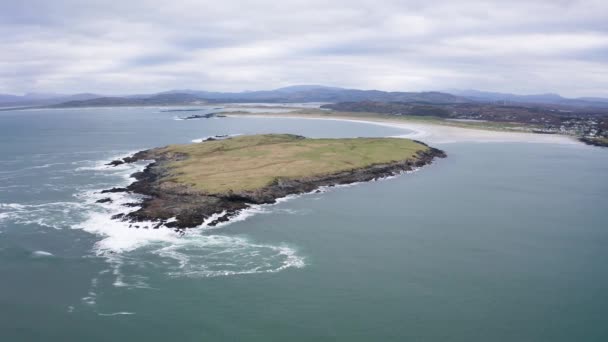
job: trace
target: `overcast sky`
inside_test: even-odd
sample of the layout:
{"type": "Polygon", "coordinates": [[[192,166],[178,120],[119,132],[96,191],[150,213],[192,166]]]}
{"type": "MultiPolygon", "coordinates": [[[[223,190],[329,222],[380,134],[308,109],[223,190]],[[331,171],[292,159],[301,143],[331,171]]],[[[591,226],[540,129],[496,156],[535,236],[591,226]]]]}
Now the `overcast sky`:
{"type": "Polygon", "coordinates": [[[523,93],[557,92],[566,96],[608,96],[608,0],[486,1],[328,0],[219,1],[191,0],[117,0],[97,1],[75,0],[0,0],[0,93],[49,92],[69,93],[90,92],[110,94],[155,92],[171,89],[192,89],[230,91],[267,89],[296,84],[319,84],[366,89],[413,91],[458,88],[523,93]]]}

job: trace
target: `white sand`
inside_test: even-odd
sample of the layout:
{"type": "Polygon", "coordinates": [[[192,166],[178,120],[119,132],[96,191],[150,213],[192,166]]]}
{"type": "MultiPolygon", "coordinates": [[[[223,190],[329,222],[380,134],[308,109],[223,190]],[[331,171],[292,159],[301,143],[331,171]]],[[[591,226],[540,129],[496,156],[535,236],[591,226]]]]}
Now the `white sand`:
{"type": "Polygon", "coordinates": [[[288,118],[343,121],[364,123],[404,129],[414,131],[398,136],[401,137],[420,140],[426,143],[433,144],[442,144],[464,142],[515,142],[538,143],[563,144],[583,144],[572,137],[563,135],[553,134],[540,134],[520,132],[495,131],[489,130],[466,128],[436,124],[409,122],[401,120],[379,119],[366,119],[330,118],[326,117],[307,115],[281,114],[274,115],[258,114],[252,115],[229,115],[234,117],[238,116],[252,118],[288,118]]]}

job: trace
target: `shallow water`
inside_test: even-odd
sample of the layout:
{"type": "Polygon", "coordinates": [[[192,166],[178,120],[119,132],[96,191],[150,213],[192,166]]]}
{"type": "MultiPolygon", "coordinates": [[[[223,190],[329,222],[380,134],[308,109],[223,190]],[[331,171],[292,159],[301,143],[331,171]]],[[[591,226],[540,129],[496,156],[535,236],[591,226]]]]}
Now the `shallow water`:
{"type": "Polygon", "coordinates": [[[272,206],[258,206],[234,223],[215,229],[196,229],[181,238],[170,231],[129,228],[107,218],[113,213],[126,210],[120,204],[134,199],[115,194],[113,205],[97,205],[98,190],[127,183],[136,166],[106,167],[104,161],[142,149],[172,143],[185,143],[211,135],[279,132],[318,137],[383,136],[403,134],[403,130],[351,122],[286,119],[230,118],[176,121],[175,114],[152,108],[123,108],[0,112],[0,341],[50,341],[165,340],[322,340],[367,341],[371,340],[530,341],[605,341],[608,335],[604,319],[608,313],[607,228],[608,150],[578,145],[460,143],[440,145],[450,156],[413,174],[296,197],[272,206]]]}

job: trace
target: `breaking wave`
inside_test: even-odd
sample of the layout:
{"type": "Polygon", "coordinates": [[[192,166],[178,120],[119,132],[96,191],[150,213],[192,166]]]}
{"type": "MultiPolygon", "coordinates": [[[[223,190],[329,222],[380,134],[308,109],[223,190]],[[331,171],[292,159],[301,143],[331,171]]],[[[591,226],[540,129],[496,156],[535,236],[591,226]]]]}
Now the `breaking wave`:
{"type": "MultiPolygon", "coordinates": [[[[227,222],[223,222],[211,228],[208,224],[215,218],[210,218],[199,227],[188,229],[183,234],[164,228],[154,229],[155,222],[133,223],[112,219],[114,215],[138,209],[136,204],[143,200],[142,196],[126,193],[101,193],[102,189],[114,186],[125,186],[134,180],[129,175],[143,169],[147,163],[123,164],[116,167],[105,165],[117,157],[105,160],[73,162],[73,172],[85,175],[107,175],[105,181],[90,185],[74,194],[76,200],[35,204],[0,203],[0,222],[8,220],[23,224],[35,224],[56,229],[78,229],[99,236],[92,249],[93,254],[106,260],[108,266],[91,282],[91,290],[81,301],[87,305],[95,305],[97,300],[96,289],[98,281],[109,281],[116,287],[139,288],[150,288],[155,281],[149,277],[153,274],[162,274],[171,277],[205,278],[279,272],[291,268],[305,267],[305,260],[294,247],[284,243],[272,244],[255,241],[246,236],[220,234],[221,228],[227,225],[246,220],[252,216],[269,213],[284,212],[290,214],[299,213],[273,204],[255,205],[241,211],[227,222]],[[97,203],[103,199],[105,203],[97,203]]],[[[318,188],[311,193],[322,193],[338,188],[355,186],[359,183],[318,188]]],[[[277,204],[308,194],[299,194],[277,199],[277,204]]],[[[42,254],[49,252],[39,251],[32,254],[38,257],[51,256],[42,254]]]]}
{"type": "MultiPolygon", "coordinates": [[[[112,216],[138,209],[132,204],[141,202],[143,196],[127,193],[100,193],[101,188],[79,192],[76,196],[86,210],[85,217],[70,227],[100,236],[93,249],[95,255],[106,258],[111,268],[107,271],[114,276],[114,287],[149,287],[146,268],[155,268],[172,277],[209,277],[276,272],[289,268],[299,268],[305,265],[304,260],[293,248],[286,245],[276,245],[257,243],[246,237],[212,234],[207,224],[189,229],[183,234],[164,227],[155,229],[156,222],[140,222],[134,223],[113,219],[112,216]],[[102,199],[109,202],[97,203],[102,199]],[[153,263],[150,259],[158,259],[153,263]]],[[[105,172],[117,177],[117,186],[125,186],[134,180],[130,175],[145,168],[146,163],[124,164],[115,167],[106,165],[111,160],[105,160],[76,168],[76,172],[105,172]]],[[[254,213],[256,209],[239,215],[232,222],[241,221],[254,213]]],[[[269,210],[259,208],[259,212],[269,210]]]]}

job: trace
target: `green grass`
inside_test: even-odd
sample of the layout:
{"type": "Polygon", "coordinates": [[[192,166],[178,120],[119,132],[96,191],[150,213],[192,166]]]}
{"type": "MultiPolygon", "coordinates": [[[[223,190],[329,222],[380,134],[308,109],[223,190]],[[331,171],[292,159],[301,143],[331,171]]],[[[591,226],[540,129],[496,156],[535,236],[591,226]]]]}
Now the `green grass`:
{"type": "Polygon", "coordinates": [[[429,149],[428,147],[407,139],[395,138],[312,139],[305,139],[292,135],[269,134],[235,137],[227,140],[213,141],[196,144],[180,145],[173,145],[160,149],[159,153],[182,153],[188,156],[185,160],[169,162],[169,174],[162,181],[189,185],[199,191],[212,194],[218,193],[246,191],[258,189],[268,185],[278,178],[299,179],[366,167],[371,165],[413,159],[418,151],[429,149]]]}

